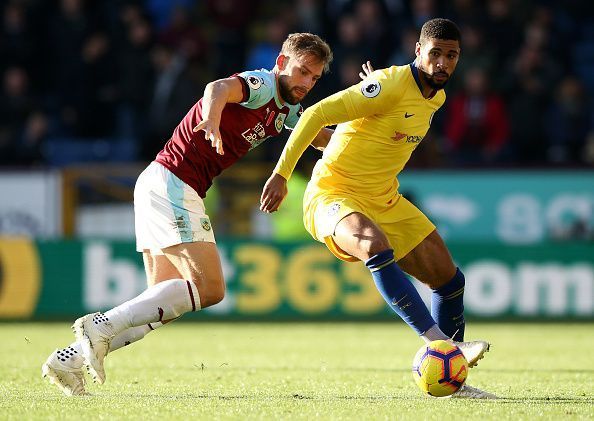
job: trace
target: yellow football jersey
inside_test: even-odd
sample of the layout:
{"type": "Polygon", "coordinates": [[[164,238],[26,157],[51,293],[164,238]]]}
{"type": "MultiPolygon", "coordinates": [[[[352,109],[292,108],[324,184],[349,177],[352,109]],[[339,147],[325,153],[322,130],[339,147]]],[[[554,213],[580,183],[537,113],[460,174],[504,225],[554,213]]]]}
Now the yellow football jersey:
{"type": "Polygon", "coordinates": [[[398,185],[396,177],[403,168],[414,150],[428,132],[434,113],[445,102],[445,93],[440,89],[432,98],[424,98],[421,91],[417,68],[410,64],[375,71],[360,83],[324,99],[306,110],[292,134],[274,171],[288,179],[298,159],[322,127],[338,123],[337,128],[314,170],[311,181],[321,189],[341,191],[350,195],[374,198],[380,203],[389,201],[397,193],[398,185]]]}

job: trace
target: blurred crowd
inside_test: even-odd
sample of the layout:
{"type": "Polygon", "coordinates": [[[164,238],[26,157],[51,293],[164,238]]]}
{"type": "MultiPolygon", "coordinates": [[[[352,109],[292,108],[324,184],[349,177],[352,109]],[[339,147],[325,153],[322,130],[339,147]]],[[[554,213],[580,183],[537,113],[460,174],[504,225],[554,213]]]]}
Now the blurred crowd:
{"type": "MultiPolygon", "coordinates": [[[[418,167],[592,166],[594,162],[594,108],[591,101],[594,93],[594,3],[590,0],[539,1],[519,0],[143,0],[4,0],[1,7],[0,36],[0,166],[59,166],[82,160],[147,161],[153,158],[187,110],[201,96],[206,82],[245,70],[272,67],[282,41],[290,32],[305,31],[317,33],[329,42],[336,56],[329,75],[323,77],[304,105],[358,82],[361,63],[369,59],[376,68],[412,62],[420,27],[427,19],[438,16],[452,18],[462,30],[462,56],[456,73],[446,88],[448,100],[436,117],[429,135],[419,148],[411,164],[418,167]]],[[[273,162],[283,143],[276,142],[255,158],[273,162]]]]}

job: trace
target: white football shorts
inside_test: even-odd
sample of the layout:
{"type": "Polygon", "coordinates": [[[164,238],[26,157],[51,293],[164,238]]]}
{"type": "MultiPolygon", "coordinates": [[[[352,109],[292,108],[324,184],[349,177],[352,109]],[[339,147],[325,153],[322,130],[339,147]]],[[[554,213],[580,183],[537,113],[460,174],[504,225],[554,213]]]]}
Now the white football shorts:
{"type": "Polygon", "coordinates": [[[178,244],[192,242],[216,242],[210,220],[206,213],[203,201],[196,191],[159,163],[153,161],[139,176],[134,189],[134,204],[137,251],[141,252],[146,249],[150,250],[152,254],[163,254],[162,249],[178,244]]]}

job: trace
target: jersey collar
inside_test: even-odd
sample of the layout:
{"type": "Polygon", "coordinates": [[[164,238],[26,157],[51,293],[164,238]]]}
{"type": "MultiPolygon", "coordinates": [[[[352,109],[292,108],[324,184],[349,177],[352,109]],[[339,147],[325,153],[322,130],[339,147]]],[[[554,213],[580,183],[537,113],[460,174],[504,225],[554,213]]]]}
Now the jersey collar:
{"type": "MultiPolygon", "coordinates": [[[[422,96],[423,96],[423,92],[422,85],[420,80],[419,71],[415,61],[413,61],[413,62],[409,64],[413,77],[417,85],[422,96]]],[[[426,99],[430,100],[431,99],[436,95],[437,91],[433,90],[430,96],[426,98],[426,99]]]]}

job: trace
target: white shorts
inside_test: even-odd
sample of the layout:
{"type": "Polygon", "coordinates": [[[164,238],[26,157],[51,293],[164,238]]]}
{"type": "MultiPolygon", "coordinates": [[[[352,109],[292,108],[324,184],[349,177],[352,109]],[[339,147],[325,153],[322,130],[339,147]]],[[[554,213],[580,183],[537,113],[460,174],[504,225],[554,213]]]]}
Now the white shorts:
{"type": "Polygon", "coordinates": [[[139,176],[135,186],[134,195],[135,229],[136,235],[137,251],[141,252],[147,248],[154,254],[163,254],[162,249],[182,243],[197,242],[216,242],[210,220],[206,213],[203,201],[196,191],[160,164],[153,161],[139,176]]]}

